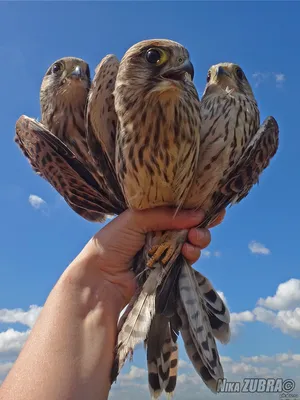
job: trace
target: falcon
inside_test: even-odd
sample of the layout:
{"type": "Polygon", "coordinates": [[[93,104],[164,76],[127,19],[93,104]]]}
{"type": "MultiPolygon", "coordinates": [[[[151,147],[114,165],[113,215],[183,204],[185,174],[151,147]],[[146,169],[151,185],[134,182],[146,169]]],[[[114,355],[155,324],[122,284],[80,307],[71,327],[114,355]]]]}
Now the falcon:
{"type": "MultiPolygon", "coordinates": [[[[166,40],[151,40],[138,43],[127,51],[120,63],[114,55],[108,55],[101,62],[97,68],[90,93],[86,119],[87,140],[91,154],[97,163],[97,152],[100,148],[105,152],[117,174],[128,206],[135,209],[141,209],[163,205],[180,206],[188,192],[197,163],[197,152],[199,148],[200,118],[200,109],[199,98],[191,79],[194,73],[187,49],[175,42],[166,40]]],[[[156,396],[164,389],[168,393],[173,393],[176,383],[178,357],[177,336],[174,332],[178,322],[171,323],[162,313],[154,318],[147,333],[147,328],[143,331],[147,353],[150,392],[156,396]]],[[[214,303],[225,313],[225,306],[210,284],[202,275],[198,274],[197,278],[201,283],[200,291],[215,293],[214,303]]],[[[144,255],[135,257],[133,268],[137,274],[144,266],[144,255]]],[[[153,314],[154,293],[149,303],[145,304],[143,310],[144,315],[153,314]]],[[[111,373],[114,381],[122,363],[122,358],[117,355],[115,367],[111,373]]],[[[126,312],[121,321],[126,321],[128,315],[126,312]]],[[[145,281],[142,275],[140,285],[145,281]]],[[[119,336],[119,346],[123,340],[119,336]]],[[[213,307],[210,315],[214,315],[213,307]]],[[[150,242],[153,235],[149,235],[150,242]]]]}
{"type": "MultiPolygon", "coordinates": [[[[216,345],[215,338],[226,344],[230,338],[230,319],[229,312],[207,279],[195,271],[179,254],[182,244],[186,238],[186,231],[163,233],[149,253],[154,253],[155,270],[144,272],[145,282],[141,282],[141,287],[138,294],[130,303],[127,311],[119,326],[118,347],[114,375],[116,376],[128,355],[132,354],[134,346],[145,339],[150,345],[154,340],[148,337],[155,327],[158,317],[162,320],[155,332],[157,338],[152,357],[148,356],[149,382],[151,391],[155,399],[170,384],[171,356],[176,350],[176,333],[181,332],[187,352],[195,368],[207,386],[215,393],[218,380],[224,376],[216,345]],[[163,349],[168,356],[169,365],[167,365],[163,349]],[[164,337],[162,326],[167,326],[164,337]]],[[[272,117],[268,117],[260,127],[260,116],[256,100],[244,72],[237,64],[223,63],[211,67],[207,76],[207,84],[201,100],[200,113],[200,130],[196,132],[200,137],[199,151],[196,169],[193,165],[192,185],[188,188],[183,184],[176,190],[183,194],[184,200],[172,205],[190,208],[201,208],[206,211],[207,217],[200,227],[207,227],[221,210],[231,204],[237,203],[246,197],[252,187],[277,151],[279,131],[277,121],[272,117]]],[[[118,113],[120,124],[118,135],[124,140],[118,143],[121,163],[125,159],[120,174],[124,174],[123,170],[129,171],[123,179],[129,179],[128,174],[132,173],[133,178],[127,185],[127,190],[136,178],[136,193],[130,192],[137,206],[144,205],[148,198],[140,196],[141,190],[149,184],[147,174],[139,166],[135,172],[129,158],[130,151],[135,153],[135,163],[149,163],[154,183],[158,181],[163,187],[163,175],[159,175],[156,155],[154,163],[155,146],[151,148],[150,143],[159,144],[159,149],[163,152],[165,159],[176,149],[174,142],[168,140],[168,146],[164,145],[163,138],[169,138],[169,133],[153,138],[161,132],[161,122],[167,120],[168,110],[167,106],[161,107],[164,112],[153,114],[153,104],[147,108],[151,117],[148,122],[154,124],[158,120],[159,130],[145,129],[146,133],[140,129],[135,137],[135,149],[131,151],[130,142],[125,129],[134,131],[134,119],[132,115],[135,109],[135,96],[139,91],[135,85],[131,93],[128,87],[124,88],[123,100],[125,104],[130,98],[130,107],[122,106],[127,111],[118,113]],[[143,158],[137,158],[141,148],[143,149],[143,158]],[[122,124],[122,117],[126,127],[122,124]]],[[[170,101],[168,95],[174,100],[171,83],[161,83],[154,72],[151,77],[163,90],[156,89],[156,105],[163,101],[170,101]]],[[[116,111],[118,98],[122,95],[122,84],[131,80],[129,75],[118,86],[119,72],[116,83],[116,111]]],[[[152,87],[148,82],[144,82],[143,100],[152,98],[145,90],[152,87]]],[[[141,119],[144,110],[139,103],[138,126],[144,126],[141,119]]],[[[190,112],[189,120],[195,120],[193,109],[189,103],[185,106],[190,112]]],[[[191,166],[187,163],[180,166],[182,175],[191,166]]],[[[155,193],[154,201],[158,201],[161,193],[159,188],[155,193]]],[[[135,271],[143,274],[143,268],[138,266],[135,271]]],[[[124,66],[130,71],[130,59],[124,66]]],[[[184,126],[182,120],[177,122],[176,126],[184,126]]],[[[146,73],[134,75],[140,79],[146,73]]],[[[158,71],[158,76],[164,78],[163,74],[158,71]]],[[[148,193],[154,188],[150,186],[148,193]]],[[[166,194],[163,199],[168,199],[166,194]]]]}
{"type": "Polygon", "coordinates": [[[21,130],[17,129],[17,134],[15,140],[25,155],[29,160],[34,171],[52,184],[78,214],[90,221],[103,221],[106,214],[116,214],[122,212],[125,208],[125,203],[120,189],[114,183],[113,179],[108,183],[105,176],[100,171],[110,170],[103,161],[103,168],[99,169],[90,155],[87,144],[85,128],[85,114],[91,82],[89,65],[83,59],[72,57],[64,57],[54,62],[47,70],[42,82],[40,91],[41,123],[23,117],[19,122],[23,125],[22,132],[27,134],[27,138],[22,136],[21,130]],[[81,175],[75,174],[73,169],[66,165],[72,157],[77,167],[80,165],[81,175]],[[98,196],[93,193],[92,187],[97,188],[98,196]],[[89,189],[91,198],[87,199],[85,195],[89,189]],[[33,147],[38,139],[37,147],[33,147]],[[28,145],[30,149],[30,155],[28,151],[28,145]],[[24,147],[24,140],[27,144],[24,147]],[[34,161],[36,157],[40,159],[34,161]]]}
{"type": "Polygon", "coordinates": [[[65,57],[56,61],[48,68],[42,81],[40,92],[41,122],[45,127],[66,144],[66,145],[77,157],[82,162],[88,163],[89,161],[87,154],[88,149],[86,141],[84,119],[85,109],[91,82],[89,65],[83,59],[72,57],[65,57]]]}
{"type": "MultiPolygon", "coordinates": [[[[189,208],[205,207],[207,218],[201,226],[206,227],[225,206],[238,202],[246,196],[274,155],[278,146],[278,125],[274,118],[269,117],[259,127],[259,114],[254,96],[243,72],[237,72],[238,66],[226,63],[211,67],[207,77],[207,84],[201,103],[192,82],[193,70],[187,50],[177,43],[164,40],[152,40],[139,43],[128,50],[120,63],[114,55],[107,55],[97,67],[89,94],[86,117],[86,135],[89,152],[102,175],[105,183],[118,191],[119,212],[127,207],[140,209],[160,205],[189,208]]],[[[147,351],[149,390],[156,399],[163,390],[171,395],[176,387],[177,365],[177,335],[181,333],[187,353],[196,370],[210,389],[216,392],[217,380],[224,376],[215,341],[228,342],[230,335],[228,310],[208,280],[189,265],[179,253],[186,236],[186,231],[174,233],[165,232],[148,235],[146,246],[135,258],[132,267],[136,274],[139,288],[120,321],[115,361],[112,371],[112,382],[116,378],[128,355],[132,355],[135,345],[144,341],[147,351]]],[[[107,212],[106,189],[99,185],[88,170],[64,144],[36,121],[23,116],[17,121],[16,132],[29,156],[40,168],[47,164],[49,153],[52,160],[47,170],[49,182],[69,199],[69,205],[77,204],[77,212],[85,217],[84,211],[103,213],[107,212]]]]}

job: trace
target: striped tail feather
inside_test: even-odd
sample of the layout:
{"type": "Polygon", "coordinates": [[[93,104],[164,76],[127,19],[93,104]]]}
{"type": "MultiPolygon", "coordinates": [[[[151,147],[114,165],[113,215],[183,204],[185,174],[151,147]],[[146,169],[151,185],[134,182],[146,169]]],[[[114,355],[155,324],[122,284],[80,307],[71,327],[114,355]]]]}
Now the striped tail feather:
{"type": "Polygon", "coordinates": [[[170,357],[170,365],[169,378],[167,384],[165,388],[165,391],[168,397],[172,397],[176,386],[177,381],[178,365],[179,360],[178,357],[178,344],[172,340],[171,345],[172,343],[172,349],[170,357]]]}
{"type": "Polygon", "coordinates": [[[155,308],[156,292],[157,288],[165,276],[165,272],[160,264],[157,265],[150,273],[144,284],[140,290],[132,299],[124,313],[120,319],[118,326],[119,330],[115,358],[112,369],[111,378],[111,382],[115,381],[128,356],[133,354],[133,351],[136,345],[145,341],[149,331],[152,320],[155,314],[155,308]]]}
{"type": "Polygon", "coordinates": [[[200,346],[198,345],[197,341],[192,335],[190,331],[190,326],[187,315],[182,305],[180,299],[178,302],[178,313],[182,324],[180,330],[181,335],[183,340],[186,352],[194,368],[205,384],[212,392],[217,393],[217,388],[218,380],[212,375],[209,368],[204,364],[204,360],[203,353],[200,346]]]}
{"type": "Polygon", "coordinates": [[[199,297],[203,302],[207,311],[209,322],[212,329],[213,336],[223,344],[225,344],[229,342],[231,334],[230,329],[230,313],[223,300],[215,290],[209,280],[197,271],[193,270],[194,275],[196,280],[198,284],[198,289],[199,297]]]}
{"type": "Polygon", "coordinates": [[[199,289],[199,285],[195,273],[196,271],[185,261],[183,265],[179,280],[179,290],[182,307],[185,313],[189,327],[189,332],[193,342],[197,350],[198,358],[202,361],[203,365],[209,372],[212,378],[216,380],[224,377],[223,370],[221,365],[215,340],[213,334],[206,305],[202,297],[203,293],[199,289]]]}
{"type": "Polygon", "coordinates": [[[177,334],[173,335],[171,321],[166,317],[162,315],[156,314],[153,319],[146,342],[147,349],[148,381],[150,393],[153,399],[157,399],[164,390],[168,395],[172,395],[175,389],[177,377],[178,355],[177,334]]]}

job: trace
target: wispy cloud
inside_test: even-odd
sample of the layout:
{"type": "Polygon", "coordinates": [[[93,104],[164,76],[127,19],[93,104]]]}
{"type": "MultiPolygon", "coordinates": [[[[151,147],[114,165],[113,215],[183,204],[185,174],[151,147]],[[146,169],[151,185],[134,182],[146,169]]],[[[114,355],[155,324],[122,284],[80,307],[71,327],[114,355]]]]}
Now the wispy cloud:
{"type": "Polygon", "coordinates": [[[202,256],[206,258],[215,257],[221,257],[221,252],[219,251],[214,251],[214,252],[207,250],[202,250],[201,253],[202,256]]]}
{"type": "Polygon", "coordinates": [[[228,306],[227,300],[223,292],[221,291],[217,291],[218,294],[226,305],[228,306]]]}
{"type": "Polygon", "coordinates": [[[132,365],[128,374],[122,374],[124,375],[120,376],[120,380],[133,380],[138,378],[142,378],[147,376],[147,370],[143,369],[144,368],[139,368],[133,365],[133,367],[132,365]]]}
{"type": "Polygon", "coordinates": [[[300,368],[300,354],[282,353],[281,353],[271,356],[262,355],[258,356],[246,357],[241,357],[242,361],[247,362],[249,362],[257,364],[266,364],[279,363],[283,366],[290,367],[295,367],[299,366],[300,368]]]}
{"type": "Polygon", "coordinates": [[[279,74],[275,74],[275,79],[277,83],[283,83],[286,79],[285,75],[282,73],[277,73],[279,74]]]}
{"type": "Polygon", "coordinates": [[[266,82],[273,83],[275,83],[276,87],[282,87],[284,83],[286,80],[286,75],[281,72],[255,72],[252,76],[254,80],[255,84],[255,88],[266,82]]]}
{"type": "Polygon", "coordinates": [[[49,209],[47,204],[45,200],[38,196],[31,193],[28,199],[28,200],[30,204],[34,209],[42,211],[42,213],[48,215],[49,213],[49,209]]]}
{"type": "Polygon", "coordinates": [[[251,241],[248,246],[249,249],[252,253],[257,254],[268,255],[271,253],[270,249],[269,249],[264,245],[260,243],[255,241],[251,241]]]}
{"type": "Polygon", "coordinates": [[[46,205],[47,203],[40,197],[36,195],[31,194],[29,197],[29,202],[33,208],[38,209],[39,209],[46,205]]]}

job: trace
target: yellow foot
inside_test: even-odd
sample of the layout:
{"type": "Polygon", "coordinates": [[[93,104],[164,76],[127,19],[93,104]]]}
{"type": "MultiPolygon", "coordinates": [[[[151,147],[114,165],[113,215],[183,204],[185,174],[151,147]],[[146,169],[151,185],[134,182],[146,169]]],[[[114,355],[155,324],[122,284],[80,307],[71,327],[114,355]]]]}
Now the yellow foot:
{"type": "Polygon", "coordinates": [[[150,268],[157,262],[166,250],[166,254],[161,261],[164,265],[168,262],[174,253],[175,250],[172,245],[172,242],[168,242],[163,243],[160,245],[155,245],[149,250],[148,254],[153,257],[148,260],[147,265],[150,268]]]}
{"type": "Polygon", "coordinates": [[[157,261],[161,262],[165,266],[170,262],[177,257],[181,250],[182,246],[186,240],[187,236],[187,230],[167,232],[158,238],[155,238],[159,240],[160,244],[153,244],[148,252],[150,258],[147,262],[147,267],[152,268],[157,261]]]}

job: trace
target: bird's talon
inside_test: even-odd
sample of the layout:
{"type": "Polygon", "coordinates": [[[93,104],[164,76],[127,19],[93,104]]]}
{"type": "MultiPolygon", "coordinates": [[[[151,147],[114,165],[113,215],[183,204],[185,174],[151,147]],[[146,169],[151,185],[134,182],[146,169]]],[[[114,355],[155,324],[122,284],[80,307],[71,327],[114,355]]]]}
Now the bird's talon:
{"type": "Polygon", "coordinates": [[[166,242],[159,245],[153,245],[149,251],[148,250],[148,254],[152,256],[148,261],[147,264],[148,267],[151,268],[153,267],[154,263],[160,261],[164,266],[168,263],[174,252],[174,249],[171,242],[166,242]],[[162,256],[165,251],[166,251],[166,255],[164,256],[162,260],[160,260],[161,255],[162,256]]]}

